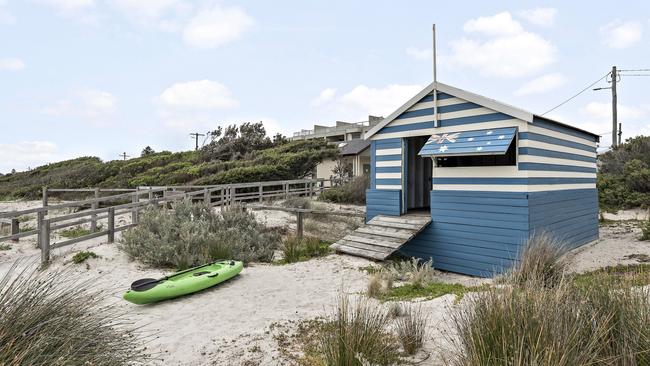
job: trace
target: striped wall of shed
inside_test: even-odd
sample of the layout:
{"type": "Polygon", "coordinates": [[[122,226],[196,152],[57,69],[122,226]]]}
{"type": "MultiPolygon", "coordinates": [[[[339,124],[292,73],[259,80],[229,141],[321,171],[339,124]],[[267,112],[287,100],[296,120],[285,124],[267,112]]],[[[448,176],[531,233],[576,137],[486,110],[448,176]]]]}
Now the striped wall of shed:
{"type": "Polygon", "coordinates": [[[381,190],[402,190],[403,156],[403,140],[399,138],[390,138],[392,139],[375,140],[371,142],[372,147],[371,168],[371,188],[381,190]]]}
{"type": "Polygon", "coordinates": [[[529,220],[531,232],[545,232],[566,243],[569,247],[573,248],[597,239],[599,234],[598,219],[599,208],[597,189],[570,190],[539,192],[529,193],[529,205],[530,209],[529,220]]]}
{"type": "Polygon", "coordinates": [[[366,192],[366,221],[368,221],[375,216],[379,215],[400,216],[402,211],[402,190],[374,189],[368,189],[366,192]]]}
{"type": "Polygon", "coordinates": [[[404,255],[427,259],[432,257],[435,268],[467,274],[485,277],[502,272],[511,266],[529,234],[529,219],[528,194],[524,192],[468,191],[435,191],[431,192],[431,209],[432,223],[401,249],[404,255]]]}

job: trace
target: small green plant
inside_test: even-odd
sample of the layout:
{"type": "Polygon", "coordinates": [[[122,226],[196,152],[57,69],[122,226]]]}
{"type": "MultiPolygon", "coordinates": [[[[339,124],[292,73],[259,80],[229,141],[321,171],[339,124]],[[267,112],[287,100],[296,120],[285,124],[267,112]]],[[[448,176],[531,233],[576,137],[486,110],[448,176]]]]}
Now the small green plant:
{"type": "Polygon", "coordinates": [[[650,240],[650,217],[649,219],[643,222],[641,226],[642,235],[640,239],[640,240],[645,241],[646,241],[650,240]]]}
{"type": "Polygon", "coordinates": [[[292,263],[311,259],[312,258],[327,255],[330,251],[329,247],[330,243],[322,241],[320,239],[312,237],[303,237],[301,240],[294,236],[291,236],[284,240],[282,247],[283,257],[282,263],[292,263]]]}
{"type": "Polygon", "coordinates": [[[396,341],[386,330],[390,319],[382,307],[365,299],[359,299],[352,303],[347,296],[341,295],[332,322],[322,328],[320,338],[321,352],[327,365],[355,366],[370,365],[394,365],[400,363],[400,356],[396,341]]]}
{"type": "Polygon", "coordinates": [[[135,328],[132,320],[116,310],[114,304],[106,304],[105,289],[97,287],[95,281],[79,281],[78,276],[70,270],[56,271],[40,271],[37,266],[22,268],[25,262],[14,264],[11,268],[0,280],[0,365],[115,365],[146,364],[148,357],[145,353],[144,346],[147,342],[135,328]]]}
{"type": "Polygon", "coordinates": [[[610,266],[592,271],[579,274],[572,277],[573,282],[580,288],[586,288],[596,286],[603,284],[609,286],[645,286],[650,285],[650,264],[633,264],[631,265],[624,265],[610,266]]]}
{"type": "Polygon", "coordinates": [[[466,293],[482,291],[488,288],[488,285],[476,286],[466,286],[458,284],[433,281],[423,285],[416,285],[409,283],[400,286],[394,287],[378,296],[377,298],[383,301],[404,301],[422,298],[428,300],[449,294],[453,294],[456,295],[456,302],[460,301],[466,293]]]}
{"type": "Polygon", "coordinates": [[[80,226],[76,226],[68,229],[61,230],[60,234],[62,237],[71,238],[76,238],[88,235],[92,233],[89,229],[86,229],[80,226]]]}
{"type": "Polygon", "coordinates": [[[95,253],[91,251],[83,251],[76,253],[72,258],[72,262],[76,264],[79,264],[84,262],[89,259],[99,258],[99,256],[95,253]]]}
{"type": "Polygon", "coordinates": [[[247,263],[253,261],[270,262],[281,239],[277,232],[268,230],[258,221],[252,213],[244,211],[238,206],[227,207],[216,213],[210,206],[201,203],[195,204],[187,200],[174,204],[172,209],[153,207],[147,208],[140,216],[139,226],[126,231],[123,235],[120,247],[133,258],[140,260],[146,264],[158,267],[173,267],[182,269],[224,258],[239,260],[247,263]]]}
{"type": "Polygon", "coordinates": [[[36,230],[36,227],[31,225],[21,225],[23,226],[19,226],[19,232],[21,233],[36,230]]]}
{"type": "Polygon", "coordinates": [[[423,262],[417,258],[413,257],[408,260],[398,261],[393,262],[387,266],[387,269],[391,274],[395,280],[402,281],[406,281],[416,286],[422,286],[433,280],[435,275],[435,271],[433,267],[433,263],[432,258],[425,262],[423,262]]]}
{"type": "Polygon", "coordinates": [[[11,250],[12,248],[9,244],[1,243],[0,244],[0,251],[4,251],[11,250]]]}
{"type": "Polygon", "coordinates": [[[512,268],[506,276],[507,280],[512,283],[520,284],[524,282],[534,282],[541,286],[554,286],[563,278],[568,265],[566,260],[563,256],[567,249],[566,244],[545,233],[534,233],[526,242],[517,262],[512,268]]]}
{"type": "Polygon", "coordinates": [[[412,355],[422,348],[428,323],[427,315],[424,313],[421,306],[411,305],[404,309],[404,314],[396,320],[396,326],[395,326],[397,337],[401,344],[405,354],[412,355]]]}

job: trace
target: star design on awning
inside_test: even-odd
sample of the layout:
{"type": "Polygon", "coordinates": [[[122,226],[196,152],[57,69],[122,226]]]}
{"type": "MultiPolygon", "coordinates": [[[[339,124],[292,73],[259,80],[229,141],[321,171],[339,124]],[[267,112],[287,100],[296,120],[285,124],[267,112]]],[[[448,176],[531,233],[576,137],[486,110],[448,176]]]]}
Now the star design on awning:
{"type": "Polygon", "coordinates": [[[456,142],[456,139],[459,137],[460,133],[454,133],[450,134],[444,133],[446,134],[439,135],[435,134],[430,137],[429,141],[431,141],[435,142],[439,144],[445,143],[445,141],[452,143],[456,142]]]}

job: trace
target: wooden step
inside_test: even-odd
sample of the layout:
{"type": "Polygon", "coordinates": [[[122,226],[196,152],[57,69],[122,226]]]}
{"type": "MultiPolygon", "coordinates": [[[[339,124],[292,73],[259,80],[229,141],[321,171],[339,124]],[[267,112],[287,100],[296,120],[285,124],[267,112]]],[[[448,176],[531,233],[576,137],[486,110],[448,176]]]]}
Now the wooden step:
{"type": "Polygon", "coordinates": [[[336,251],[369,258],[377,260],[385,260],[396,251],[414,237],[431,222],[431,218],[427,216],[423,216],[407,215],[399,217],[379,215],[368,222],[337,242],[330,246],[336,251]]]}

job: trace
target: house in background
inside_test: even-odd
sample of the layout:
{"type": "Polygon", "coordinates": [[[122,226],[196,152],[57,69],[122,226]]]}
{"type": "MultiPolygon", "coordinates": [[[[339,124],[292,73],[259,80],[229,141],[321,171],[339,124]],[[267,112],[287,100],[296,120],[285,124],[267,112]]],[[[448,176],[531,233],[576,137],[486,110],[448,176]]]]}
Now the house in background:
{"type": "MultiPolygon", "coordinates": [[[[290,140],[323,139],[337,145],[340,150],[340,160],[351,165],[354,177],[370,174],[370,142],[362,137],[373,127],[383,120],[383,117],[369,116],[368,121],[356,122],[349,122],[337,121],[335,126],[330,126],[314,125],[314,128],[310,130],[303,130],[294,133],[290,140]]],[[[337,159],[326,159],[317,165],[316,170],[314,174],[315,178],[330,179],[334,175],[334,170],[337,164],[337,159]]]]}
{"type": "Polygon", "coordinates": [[[596,150],[599,139],[598,135],[441,83],[432,83],[393,113],[368,131],[364,137],[370,141],[371,186],[366,195],[367,223],[332,246],[335,250],[382,260],[397,251],[407,255],[432,260],[435,268],[478,276],[490,276],[508,269],[517,259],[524,243],[533,233],[544,232],[564,241],[572,248],[598,239],[598,197],[596,187],[596,150]],[[437,98],[437,116],[434,116],[434,91],[437,98]]]}

